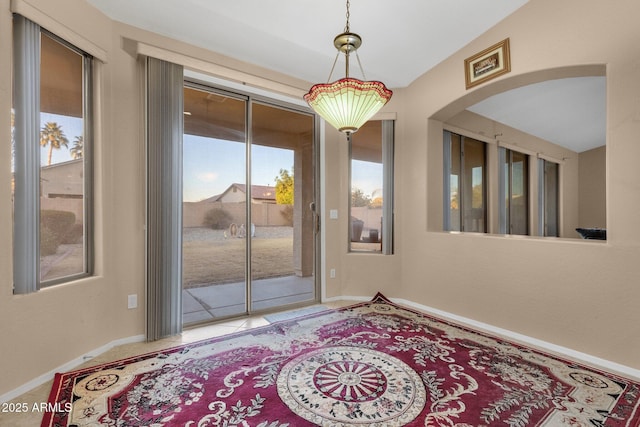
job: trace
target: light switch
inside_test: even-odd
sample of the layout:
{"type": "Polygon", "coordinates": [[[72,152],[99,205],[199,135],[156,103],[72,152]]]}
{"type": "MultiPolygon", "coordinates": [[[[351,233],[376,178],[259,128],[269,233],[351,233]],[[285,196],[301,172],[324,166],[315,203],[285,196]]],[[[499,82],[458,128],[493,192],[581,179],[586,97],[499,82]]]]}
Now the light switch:
{"type": "Polygon", "coordinates": [[[338,210],[336,209],[332,209],[329,211],[329,215],[330,219],[337,219],[338,217],[338,210]]]}

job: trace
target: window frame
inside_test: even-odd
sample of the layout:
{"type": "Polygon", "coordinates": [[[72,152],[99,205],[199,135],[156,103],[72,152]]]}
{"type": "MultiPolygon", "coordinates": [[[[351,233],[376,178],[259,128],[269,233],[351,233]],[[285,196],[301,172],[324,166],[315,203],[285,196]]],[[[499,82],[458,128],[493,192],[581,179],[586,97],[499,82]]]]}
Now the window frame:
{"type": "Polygon", "coordinates": [[[348,252],[354,253],[392,255],[394,252],[394,184],[395,180],[394,173],[395,131],[395,120],[380,120],[381,126],[382,176],[382,183],[383,199],[381,229],[379,237],[381,242],[380,250],[354,249],[352,246],[351,236],[352,196],[353,191],[352,182],[352,164],[353,160],[352,151],[352,139],[350,133],[347,138],[348,142],[349,159],[348,170],[348,178],[349,182],[348,189],[348,225],[347,230],[348,252]]]}
{"type": "Polygon", "coordinates": [[[93,102],[94,96],[93,91],[94,57],[90,54],[22,15],[13,14],[13,45],[14,55],[12,88],[15,117],[15,173],[13,241],[14,294],[28,294],[44,288],[90,276],[94,273],[93,151],[93,125],[94,119],[93,102]],[[41,129],[40,80],[41,39],[43,35],[48,37],[81,56],[82,60],[83,178],[83,272],[41,281],[40,254],[40,181],[41,167],[39,138],[41,129]]]}
{"type": "Polygon", "coordinates": [[[542,158],[538,158],[538,219],[539,223],[538,225],[539,235],[545,237],[560,237],[560,187],[561,165],[559,162],[549,160],[542,158]],[[553,202],[555,227],[555,234],[548,234],[549,212],[549,192],[547,174],[547,165],[553,165],[553,180],[555,183],[553,202]]]}
{"type": "Polygon", "coordinates": [[[484,234],[489,234],[488,221],[488,216],[489,208],[487,203],[488,199],[489,184],[487,180],[489,163],[488,160],[488,143],[477,138],[467,136],[463,134],[444,129],[443,136],[443,231],[450,232],[468,232],[484,234]],[[473,188],[470,189],[466,187],[464,143],[467,139],[482,144],[483,150],[482,191],[482,227],[483,231],[471,231],[465,230],[466,219],[465,216],[465,206],[466,192],[469,191],[473,192],[473,188]],[[460,138],[460,151],[458,159],[460,169],[458,183],[459,225],[459,230],[452,229],[451,212],[451,174],[453,158],[452,147],[452,136],[455,135],[460,138]]]}
{"type": "Polygon", "coordinates": [[[498,197],[499,203],[499,230],[501,234],[531,236],[531,228],[530,224],[531,212],[530,193],[531,195],[530,183],[531,179],[530,170],[530,155],[526,153],[505,147],[498,147],[498,159],[499,164],[498,171],[499,177],[498,181],[499,185],[498,197]],[[514,153],[518,155],[524,156],[523,167],[523,186],[526,216],[524,220],[526,227],[525,233],[514,233],[513,226],[514,209],[513,198],[513,175],[514,153]],[[507,189],[505,184],[508,180],[509,185],[507,189]],[[505,164],[508,170],[505,172],[505,164]]]}

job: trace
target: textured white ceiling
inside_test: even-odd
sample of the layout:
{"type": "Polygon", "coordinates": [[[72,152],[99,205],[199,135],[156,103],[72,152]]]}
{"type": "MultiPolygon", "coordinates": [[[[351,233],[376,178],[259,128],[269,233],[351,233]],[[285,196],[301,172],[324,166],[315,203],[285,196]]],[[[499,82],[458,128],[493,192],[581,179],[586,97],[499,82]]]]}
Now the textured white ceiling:
{"type": "MultiPolygon", "coordinates": [[[[327,81],[336,53],[332,38],[344,31],[346,3],[341,0],[87,0],[113,19],[314,83],[327,81]]],[[[391,89],[407,86],[421,75],[483,33],[527,2],[522,0],[351,0],[350,30],[362,36],[363,44],[358,52],[367,79],[383,81],[391,89]]],[[[603,78],[599,84],[591,80],[567,79],[550,84],[520,89],[486,101],[469,109],[478,113],[553,142],[570,145],[574,151],[583,151],[604,140],[604,123],[603,78]],[[578,144],[588,139],[587,145],[578,144]]],[[[344,73],[343,64],[339,62],[331,79],[342,77],[344,73]]],[[[356,61],[351,67],[351,75],[362,78],[356,61]]]]}
{"type": "MultiPolygon", "coordinates": [[[[345,30],[346,1],[341,0],[88,0],[113,19],[139,27],[315,83],[326,81],[336,54],[333,42],[335,36],[345,30]]],[[[351,0],[350,12],[351,31],[359,34],[364,42],[358,52],[367,78],[384,81],[389,88],[405,87],[422,74],[468,43],[524,4],[526,0],[369,0],[351,0]]]]}

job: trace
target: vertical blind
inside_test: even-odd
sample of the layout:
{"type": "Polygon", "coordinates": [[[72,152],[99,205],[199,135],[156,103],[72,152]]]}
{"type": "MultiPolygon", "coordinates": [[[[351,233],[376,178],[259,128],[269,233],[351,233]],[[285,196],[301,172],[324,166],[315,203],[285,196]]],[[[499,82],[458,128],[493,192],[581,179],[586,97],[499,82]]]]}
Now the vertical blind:
{"type": "Polygon", "coordinates": [[[147,58],[147,65],[147,204],[147,337],[149,341],[180,333],[182,329],[182,294],[181,290],[182,272],[181,262],[182,252],[181,232],[182,224],[182,150],[183,128],[183,66],[152,58],[147,58]]]}
{"type": "Polygon", "coordinates": [[[14,15],[14,92],[19,95],[14,97],[15,178],[14,211],[14,294],[24,294],[37,291],[39,284],[39,264],[40,158],[40,26],[19,15],[14,15]]]}

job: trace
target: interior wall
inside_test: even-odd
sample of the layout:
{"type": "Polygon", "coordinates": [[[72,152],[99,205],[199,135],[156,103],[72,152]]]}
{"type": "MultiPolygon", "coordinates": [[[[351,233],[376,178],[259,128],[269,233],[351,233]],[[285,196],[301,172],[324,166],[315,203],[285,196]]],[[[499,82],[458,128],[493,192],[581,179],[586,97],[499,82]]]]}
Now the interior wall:
{"type": "Polygon", "coordinates": [[[579,214],[578,227],[587,228],[593,227],[606,229],[606,147],[602,146],[597,148],[582,152],[579,155],[579,214]]]}
{"type": "MultiPolygon", "coordinates": [[[[0,148],[0,254],[0,272],[0,343],[0,395],[104,345],[123,338],[140,337],[144,334],[144,237],[143,132],[141,128],[143,104],[139,88],[137,60],[119,55],[119,39],[113,35],[111,21],[84,2],[73,0],[51,2],[46,0],[11,1],[30,18],[49,30],[64,37],[84,41],[86,46],[94,46],[106,55],[106,62],[96,61],[95,103],[96,107],[94,192],[95,198],[95,275],[25,295],[12,295],[12,264],[11,161],[10,144],[2,144],[0,148]],[[127,297],[137,293],[140,304],[137,309],[127,309],[127,297]]],[[[0,2],[0,68],[0,103],[6,113],[11,109],[12,17],[9,0],[0,2]]],[[[0,140],[10,141],[10,120],[0,120],[0,140]]]]}
{"type": "MultiPolygon", "coordinates": [[[[395,141],[395,255],[348,253],[348,149],[343,136],[327,126],[322,149],[323,165],[324,271],[326,296],[372,296],[376,291],[441,309],[640,369],[638,329],[640,314],[635,306],[640,296],[640,264],[640,228],[635,226],[640,205],[640,171],[635,165],[640,149],[636,142],[640,129],[638,62],[640,29],[633,20],[640,12],[640,5],[633,0],[618,1],[614,7],[597,0],[534,0],[407,87],[397,90],[384,111],[397,113],[395,141]],[[442,214],[442,124],[469,105],[495,93],[574,69],[599,71],[604,64],[607,69],[608,104],[607,167],[607,220],[609,239],[606,244],[589,244],[576,239],[558,240],[444,233],[434,226],[442,214]],[[469,91],[464,89],[464,59],[508,36],[511,40],[512,72],[469,91]],[[329,219],[330,209],[338,209],[338,220],[329,219]],[[336,268],[336,279],[329,278],[329,269],[336,268]]],[[[106,62],[97,67],[98,95],[96,102],[96,276],[27,295],[12,295],[11,169],[9,144],[0,144],[0,272],[0,343],[0,395],[111,341],[143,335],[145,278],[144,73],[134,42],[143,41],[146,50],[175,54],[186,61],[187,68],[222,77],[255,78],[267,89],[296,88],[303,92],[307,83],[127,26],[113,23],[82,0],[15,0],[30,5],[50,21],[92,42],[106,52],[106,62]],[[126,309],[129,294],[138,294],[139,308],[126,309]]],[[[0,109],[11,110],[11,16],[9,0],[0,0],[0,109]]],[[[10,120],[0,120],[0,139],[10,141],[10,120]]]]}
{"type": "MultiPolygon", "coordinates": [[[[400,261],[397,255],[384,255],[372,252],[350,252],[349,232],[350,228],[349,213],[350,195],[349,162],[349,145],[346,136],[327,125],[325,141],[325,151],[326,161],[323,185],[326,199],[324,208],[325,216],[326,252],[324,275],[326,283],[326,297],[343,296],[371,296],[391,288],[398,289],[402,286],[400,261]],[[330,210],[338,210],[338,219],[331,219],[329,215],[330,210]],[[331,269],[336,269],[336,277],[331,279],[330,274],[331,269]]],[[[402,97],[401,90],[395,90],[392,98],[373,120],[393,119],[402,106],[402,97]]],[[[395,143],[398,143],[400,130],[396,129],[395,143]]],[[[394,235],[401,225],[395,220],[394,235]]]]}
{"type": "MultiPolygon", "coordinates": [[[[47,0],[0,0],[0,106],[7,112],[11,107],[11,76],[12,4],[31,13],[29,17],[60,36],[83,41],[99,50],[104,61],[97,61],[95,73],[96,89],[95,112],[95,252],[95,276],[24,295],[12,295],[11,144],[0,144],[0,272],[0,342],[5,343],[0,349],[0,396],[13,392],[27,383],[96,350],[122,341],[143,339],[145,331],[145,190],[145,88],[144,62],[139,50],[182,64],[187,69],[289,95],[303,93],[311,84],[299,80],[110,20],[83,0],[62,0],[54,2],[47,0]],[[127,309],[128,295],[138,295],[138,308],[127,309]]],[[[10,142],[10,122],[0,119],[0,139],[10,142]]],[[[339,284],[334,282],[327,285],[329,295],[341,295],[339,284]]],[[[331,150],[332,141],[325,145],[331,150]]]]}
{"type": "Polygon", "coordinates": [[[597,0],[577,1],[532,0],[509,17],[412,83],[405,91],[403,114],[398,116],[398,125],[403,129],[402,138],[396,142],[398,163],[396,183],[399,194],[398,221],[403,225],[397,240],[402,273],[402,288],[387,287],[392,296],[406,299],[635,368],[640,368],[640,343],[639,337],[640,312],[633,307],[640,297],[640,265],[640,229],[636,225],[640,201],[640,170],[632,164],[640,154],[637,137],[640,132],[639,107],[640,81],[637,77],[640,49],[635,41],[640,37],[640,27],[634,24],[634,17],[640,13],[640,4],[630,0],[618,2],[614,8],[597,0]],[[467,107],[495,93],[546,79],[584,75],[601,75],[605,66],[607,83],[607,216],[608,242],[596,243],[575,239],[555,239],[442,232],[442,124],[467,107]],[[465,88],[464,59],[508,37],[511,45],[511,72],[469,90],[465,88]],[[598,31],[593,31],[593,22],[598,22],[598,31]]]}

